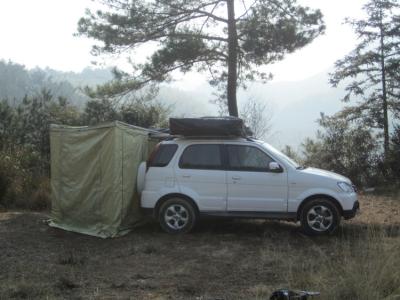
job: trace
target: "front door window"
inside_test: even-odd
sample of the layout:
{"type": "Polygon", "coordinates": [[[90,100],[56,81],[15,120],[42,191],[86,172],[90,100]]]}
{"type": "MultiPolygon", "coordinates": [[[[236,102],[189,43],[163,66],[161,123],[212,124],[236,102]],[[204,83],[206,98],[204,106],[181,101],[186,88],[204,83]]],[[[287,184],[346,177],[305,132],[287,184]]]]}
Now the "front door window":
{"type": "Polygon", "coordinates": [[[230,170],[241,171],[264,172],[269,172],[269,163],[274,160],[256,147],[237,145],[227,145],[228,153],[229,164],[230,170]]]}

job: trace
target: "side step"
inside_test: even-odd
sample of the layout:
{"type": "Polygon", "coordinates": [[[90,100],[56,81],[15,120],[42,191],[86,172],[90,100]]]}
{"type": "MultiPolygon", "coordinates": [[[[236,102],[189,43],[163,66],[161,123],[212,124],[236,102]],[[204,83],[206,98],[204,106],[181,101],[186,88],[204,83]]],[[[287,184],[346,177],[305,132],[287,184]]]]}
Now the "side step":
{"type": "Polygon", "coordinates": [[[260,219],[276,219],[285,220],[296,221],[297,217],[297,213],[295,212],[290,213],[288,212],[263,212],[241,211],[224,212],[210,211],[203,211],[199,213],[201,217],[218,217],[237,218],[260,219]]]}

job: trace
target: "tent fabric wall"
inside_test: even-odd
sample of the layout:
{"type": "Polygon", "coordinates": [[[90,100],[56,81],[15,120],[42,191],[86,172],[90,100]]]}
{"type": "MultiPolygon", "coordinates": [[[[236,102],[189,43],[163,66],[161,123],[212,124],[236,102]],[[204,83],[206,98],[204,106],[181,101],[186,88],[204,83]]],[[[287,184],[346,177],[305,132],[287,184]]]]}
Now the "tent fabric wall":
{"type": "Polygon", "coordinates": [[[140,162],[146,160],[148,156],[150,145],[154,144],[149,138],[150,130],[125,124],[121,122],[115,122],[91,127],[75,127],[52,125],[50,129],[52,206],[50,226],[104,238],[120,236],[127,233],[141,219],[139,197],[136,191],[136,182],[137,170],[140,162]]]}

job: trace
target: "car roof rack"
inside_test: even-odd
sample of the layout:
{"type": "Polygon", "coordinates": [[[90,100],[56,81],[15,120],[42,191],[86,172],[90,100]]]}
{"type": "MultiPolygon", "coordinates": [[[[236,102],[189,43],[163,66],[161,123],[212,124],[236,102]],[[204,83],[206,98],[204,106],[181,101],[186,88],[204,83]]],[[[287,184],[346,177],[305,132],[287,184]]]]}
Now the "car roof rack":
{"type": "Polygon", "coordinates": [[[202,140],[206,139],[214,140],[218,139],[223,140],[227,140],[244,139],[248,141],[254,141],[251,137],[237,136],[232,136],[228,135],[218,136],[213,135],[207,136],[195,135],[197,136],[186,136],[177,135],[173,136],[173,138],[188,139],[195,139],[202,140]]]}
{"type": "Polygon", "coordinates": [[[186,139],[242,139],[245,137],[235,136],[214,136],[210,135],[212,136],[177,136],[175,137],[186,139]]]}
{"type": "Polygon", "coordinates": [[[246,137],[247,142],[248,141],[254,142],[257,140],[255,138],[251,137],[246,137]]]}
{"type": "Polygon", "coordinates": [[[149,136],[152,137],[161,139],[164,141],[170,141],[176,139],[182,139],[203,140],[227,140],[244,139],[251,142],[255,142],[256,140],[255,138],[248,136],[225,135],[218,136],[214,135],[208,135],[210,136],[202,135],[185,136],[183,135],[168,135],[170,134],[159,132],[161,133],[150,133],[149,136]]]}

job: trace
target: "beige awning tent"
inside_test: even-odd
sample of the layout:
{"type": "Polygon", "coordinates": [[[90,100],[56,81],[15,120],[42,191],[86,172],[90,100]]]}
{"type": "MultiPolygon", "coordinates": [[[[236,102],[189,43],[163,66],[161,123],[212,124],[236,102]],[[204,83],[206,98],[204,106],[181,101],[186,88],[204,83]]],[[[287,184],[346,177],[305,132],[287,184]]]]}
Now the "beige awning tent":
{"type": "Polygon", "coordinates": [[[148,136],[155,131],[129,125],[118,121],[91,127],[74,127],[58,125],[51,125],[50,132],[51,160],[51,177],[52,205],[50,226],[104,238],[121,236],[127,233],[141,218],[139,207],[139,198],[136,191],[136,182],[137,170],[140,162],[146,160],[150,151],[157,141],[148,136]]]}

